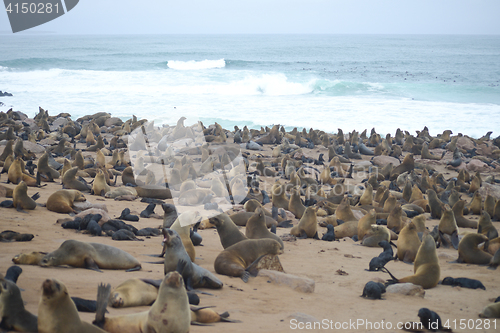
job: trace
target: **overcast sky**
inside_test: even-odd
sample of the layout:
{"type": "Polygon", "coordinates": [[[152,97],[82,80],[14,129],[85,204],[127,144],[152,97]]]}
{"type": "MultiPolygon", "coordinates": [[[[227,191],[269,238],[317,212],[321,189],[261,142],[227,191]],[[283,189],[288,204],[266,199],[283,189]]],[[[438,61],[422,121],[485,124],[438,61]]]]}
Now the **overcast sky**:
{"type": "MultiPolygon", "coordinates": [[[[27,32],[52,32],[64,34],[196,34],[204,33],[215,34],[240,33],[313,33],[336,34],[500,34],[500,0],[299,0],[108,0],[80,0],[77,6],[65,15],[43,25],[27,30],[27,32]]],[[[4,10],[0,15],[0,32],[11,32],[7,14],[4,10]]]]}

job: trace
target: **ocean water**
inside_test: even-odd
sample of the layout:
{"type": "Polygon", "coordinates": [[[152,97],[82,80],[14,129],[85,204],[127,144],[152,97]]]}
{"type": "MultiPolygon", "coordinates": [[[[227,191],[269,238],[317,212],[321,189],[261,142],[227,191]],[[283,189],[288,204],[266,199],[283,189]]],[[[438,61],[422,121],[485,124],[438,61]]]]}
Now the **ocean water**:
{"type": "Polygon", "coordinates": [[[0,35],[0,90],[12,93],[14,97],[0,97],[0,110],[5,111],[12,107],[31,116],[36,114],[40,105],[52,115],[67,111],[75,119],[83,115],[104,111],[127,120],[132,115],[161,123],[175,124],[179,116],[186,116],[188,124],[200,119],[206,124],[216,121],[226,128],[247,125],[253,128],[278,124],[291,128],[315,128],[331,132],[370,129],[374,127],[380,134],[395,133],[397,128],[413,132],[427,126],[432,136],[446,129],[478,137],[491,130],[496,138],[500,133],[500,36],[410,35],[141,35],[119,36],[43,35],[6,35],[0,35]]]}

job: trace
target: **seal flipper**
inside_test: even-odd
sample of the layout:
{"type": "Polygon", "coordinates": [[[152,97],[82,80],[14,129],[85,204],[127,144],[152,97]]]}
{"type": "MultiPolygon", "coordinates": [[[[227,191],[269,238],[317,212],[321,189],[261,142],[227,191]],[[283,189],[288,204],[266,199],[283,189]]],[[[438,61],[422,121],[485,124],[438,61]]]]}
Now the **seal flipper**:
{"type": "Polygon", "coordinates": [[[247,282],[250,275],[254,277],[256,277],[258,274],[257,265],[258,263],[266,254],[260,256],[245,269],[245,272],[248,273],[248,277],[244,272],[242,278],[244,282],[247,282]],[[244,276],[246,276],[246,281],[244,280],[244,276]]]}
{"type": "Polygon", "coordinates": [[[320,240],[318,234],[318,233],[317,231],[313,237],[313,239],[320,240]]]}
{"type": "Polygon", "coordinates": [[[293,226],[293,222],[292,224],[291,220],[284,220],[286,221],[279,222],[277,226],[283,228],[292,228],[293,226]]]}
{"type": "Polygon", "coordinates": [[[40,198],[40,196],[39,192],[36,193],[30,198],[35,201],[40,198]]]}
{"type": "Polygon", "coordinates": [[[241,278],[243,281],[243,282],[247,283],[250,276],[250,273],[249,272],[245,270],[242,274],[241,278]]]}
{"type": "Polygon", "coordinates": [[[300,235],[296,238],[301,239],[306,239],[308,238],[307,233],[303,230],[301,230],[300,235]]]}
{"type": "Polygon", "coordinates": [[[125,272],[128,272],[137,271],[142,269],[142,267],[143,266],[139,265],[138,266],[125,270],[125,272]]]}
{"type": "Polygon", "coordinates": [[[221,322],[226,322],[237,323],[241,323],[241,321],[240,320],[236,320],[228,319],[229,315],[230,316],[228,312],[226,311],[225,313],[219,314],[221,322]]]}
{"type": "Polygon", "coordinates": [[[105,285],[101,283],[98,287],[97,297],[96,312],[96,317],[92,324],[98,327],[103,328],[105,323],[105,314],[109,299],[111,291],[111,285],[109,284],[105,285]]]}
{"type": "Polygon", "coordinates": [[[89,257],[86,257],[84,262],[85,264],[85,268],[97,271],[102,273],[102,269],[101,271],[100,269],[93,259],[89,257]]]}
{"type": "Polygon", "coordinates": [[[452,233],[451,237],[451,241],[453,246],[457,251],[458,249],[459,242],[458,235],[457,230],[456,230],[452,233]]]}

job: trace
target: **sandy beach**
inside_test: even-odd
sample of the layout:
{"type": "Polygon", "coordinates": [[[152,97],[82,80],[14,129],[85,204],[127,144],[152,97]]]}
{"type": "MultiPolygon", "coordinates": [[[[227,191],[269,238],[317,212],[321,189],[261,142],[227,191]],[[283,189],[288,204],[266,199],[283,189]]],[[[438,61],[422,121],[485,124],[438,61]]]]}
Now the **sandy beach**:
{"type": "MultiPolygon", "coordinates": [[[[359,242],[346,237],[332,242],[317,240],[310,238],[284,242],[284,252],[279,259],[286,273],[314,280],[314,292],[306,293],[294,290],[288,286],[271,283],[265,276],[251,277],[246,284],[239,278],[216,275],[225,285],[219,290],[202,289],[212,295],[200,295],[200,306],[214,306],[218,313],[228,311],[231,318],[242,323],[215,323],[208,326],[190,326],[190,332],[287,332],[304,327],[308,331],[332,330],[339,327],[346,332],[376,331],[397,332],[401,323],[419,321],[417,310],[425,307],[437,312],[445,323],[448,319],[453,332],[496,332],[500,327],[500,319],[490,319],[490,329],[486,329],[486,319],[477,317],[483,308],[500,296],[499,269],[493,271],[484,265],[453,263],[458,257],[457,249],[440,246],[437,251],[441,273],[440,280],[448,276],[456,278],[463,277],[480,280],[487,290],[471,289],[441,285],[425,290],[425,297],[385,293],[382,300],[371,300],[360,297],[367,282],[373,280],[382,282],[390,278],[387,273],[367,271],[370,260],[381,252],[381,248],[361,246],[359,242]],[[320,328],[308,329],[308,320],[319,320],[322,324],[320,328]]],[[[28,242],[0,242],[0,273],[4,274],[12,264],[12,258],[19,253],[35,251],[50,252],[58,248],[63,241],[71,239],[87,242],[98,242],[120,248],[138,259],[143,267],[140,271],[106,270],[98,272],[81,268],[65,267],[44,268],[33,265],[22,265],[23,272],[17,283],[22,290],[22,296],[27,310],[37,315],[42,283],[46,278],[56,278],[65,284],[71,296],[95,300],[98,283],[109,283],[113,287],[130,278],[163,279],[163,264],[152,263],[163,260],[155,256],[161,253],[163,236],[139,237],[142,241],[115,241],[107,236],[96,237],[70,229],[63,229],[57,220],[71,216],[50,211],[46,207],[38,206],[33,210],[19,212],[14,208],[1,208],[0,229],[33,234],[34,238],[28,242]]],[[[457,144],[458,150],[466,156],[473,147],[477,156],[465,157],[458,168],[447,166],[453,159],[453,152],[446,148],[449,142],[442,142],[439,148],[429,149],[436,156],[444,155],[441,160],[428,160],[415,153],[415,174],[420,177],[423,165],[443,176],[446,182],[457,176],[460,169],[466,169],[472,178],[479,171],[482,181],[481,191],[484,200],[487,193],[500,201],[500,184],[493,179],[500,179],[499,148],[493,144],[494,138],[479,140],[461,136],[457,144]]],[[[196,263],[215,274],[214,260],[223,249],[215,227],[197,231],[203,237],[202,246],[196,246],[196,263]]],[[[83,193],[90,203],[106,204],[109,216],[118,219],[123,209],[128,208],[138,216],[148,205],[139,199],[132,201],[121,201],[83,193]]],[[[274,142],[262,146],[261,150],[241,149],[248,155],[249,171],[254,171],[258,156],[266,163],[280,159],[286,154],[281,151],[279,156],[273,157],[273,151],[280,143],[274,142]]],[[[376,170],[372,155],[361,155],[361,159],[349,159],[357,168],[352,178],[344,180],[344,185],[358,186],[362,184],[361,170],[376,170]]],[[[329,150],[324,145],[316,144],[311,148],[303,147],[289,155],[299,160],[302,156],[316,160],[323,153],[327,165],[329,150]]],[[[61,189],[60,178],[53,182],[42,182],[43,188],[28,187],[28,194],[41,193],[37,203],[44,204],[54,191],[61,189]]],[[[386,268],[397,278],[413,275],[413,265],[397,260],[386,263],[386,268]]],[[[160,218],[142,218],[137,222],[128,222],[139,229],[147,227],[161,228],[163,211],[157,204],[155,212],[160,218]]],[[[265,189],[270,196],[272,184],[278,179],[283,185],[289,182],[283,175],[272,177],[260,177],[260,189],[265,189]]],[[[109,316],[133,313],[149,309],[144,307],[117,309],[108,307],[109,316]]],[[[430,212],[425,212],[427,228],[431,231],[439,223],[439,219],[431,218],[430,212]]],[[[108,142],[113,138],[112,127],[103,126],[99,129],[108,142]]],[[[234,129],[226,128],[224,132],[228,143],[233,143],[234,129]]],[[[83,321],[92,322],[95,315],[91,313],[79,313],[83,321]]],[[[476,233],[477,229],[459,228],[459,238],[467,233],[476,233]]],[[[277,227],[277,236],[288,235],[291,229],[277,227]]],[[[6,184],[7,174],[2,174],[0,184],[13,189],[14,184],[6,184]]],[[[473,195],[462,191],[460,196],[470,204],[473,195]]],[[[250,138],[254,141],[269,134],[264,131],[250,138]]],[[[338,137],[335,131],[327,135],[333,144],[338,137]]],[[[27,123],[33,132],[39,129],[33,120],[27,123]]],[[[480,215],[466,215],[468,219],[478,222],[480,215]]],[[[319,239],[326,232],[326,228],[318,226],[319,239]]],[[[308,162],[304,164],[322,171],[323,167],[308,162]]],[[[493,226],[500,231],[500,221],[492,221],[493,226]]],[[[84,142],[76,145],[77,150],[87,148],[84,142]]],[[[268,165],[274,170],[282,170],[281,165],[268,165]]],[[[83,152],[83,156],[89,155],[95,158],[95,152],[83,152]]],[[[236,205],[233,210],[243,210],[243,205],[236,205]]],[[[442,133],[434,133],[430,127],[430,133],[433,138],[442,133]]],[[[150,141],[153,151],[158,142],[150,141]]],[[[264,205],[270,212],[272,202],[264,205]]],[[[299,220],[293,217],[292,224],[297,225],[299,220]]],[[[119,175],[116,186],[123,184],[119,175]]],[[[345,128],[345,140],[350,137],[345,128]]],[[[5,142],[0,148],[0,155],[5,147],[5,142]]],[[[106,162],[111,161],[112,156],[106,156],[106,162]]],[[[49,125],[57,119],[49,118],[49,125]]],[[[403,151],[402,160],[409,152],[403,151]]],[[[324,221],[325,217],[318,217],[319,222],[324,221]]],[[[387,133],[379,133],[383,139],[387,133]]],[[[39,152],[35,163],[43,153],[39,152]]],[[[407,203],[401,197],[400,204],[407,203]]],[[[245,234],[245,226],[239,229],[245,234]]],[[[157,182],[162,177],[156,174],[157,182]]]]}

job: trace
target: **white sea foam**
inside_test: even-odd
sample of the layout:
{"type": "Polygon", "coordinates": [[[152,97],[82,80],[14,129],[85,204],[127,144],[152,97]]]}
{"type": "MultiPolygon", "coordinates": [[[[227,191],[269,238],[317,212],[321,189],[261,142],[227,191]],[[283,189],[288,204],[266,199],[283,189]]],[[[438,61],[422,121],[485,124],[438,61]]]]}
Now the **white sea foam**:
{"type": "Polygon", "coordinates": [[[168,60],[167,66],[172,69],[181,70],[201,70],[206,69],[225,68],[225,59],[220,59],[218,60],[206,60],[198,61],[192,60],[188,61],[184,61],[168,60]]]}

